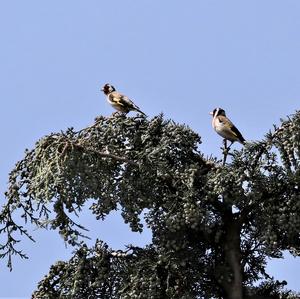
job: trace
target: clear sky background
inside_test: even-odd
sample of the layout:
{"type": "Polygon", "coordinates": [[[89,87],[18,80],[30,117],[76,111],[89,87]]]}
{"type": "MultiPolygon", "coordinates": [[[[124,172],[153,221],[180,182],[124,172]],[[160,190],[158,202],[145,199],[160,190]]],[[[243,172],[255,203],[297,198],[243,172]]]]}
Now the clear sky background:
{"type": "MultiPolygon", "coordinates": [[[[211,129],[211,117],[208,113],[215,107],[223,107],[247,140],[259,140],[282,118],[300,108],[300,0],[248,0],[242,1],[224,0],[189,0],[185,1],[163,0],[112,0],[108,1],[94,0],[53,0],[49,1],[29,0],[2,0],[0,4],[0,74],[1,124],[0,189],[2,195],[5,191],[9,173],[15,162],[23,157],[24,149],[33,147],[36,140],[47,134],[65,129],[72,126],[79,129],[92,124],[97,115],[110,115],[113,111],[106,101],[99,88],[105,83],[110,82],[120,91],[131,97],[150,118],[161,112],[178,122],[187,124],[202,136],[201,152],[220,157],[221,138],[211,129]]],[[[13,273],[6,270],[4,261],[0,261],[0,297],[29,297],[38,282],[48,271],[51,264],[60,259],[68,259],[71,255],[72,248],[66,248],[63,241],[56,232],[35,231],[36,244],[26,240],[19,245],[29,254],[30,260],[15,259],[13,273]]],[[[131,233],[118,214],[110,216],[105,222],[96,225],[87,211],[81,219],[91,231],[90,236],[101,238],[116,249],[130,243],[142,245],[150,241],[150,233],[131,233]]],[[[277,279],[287,279],[289,288],[300,291],[299,283],[300,265],[299,259],[289,256],[284,260],[269,262],[268,271],[277,279]]],[[[0,200],[2,205],[5,199],[1,194],[0,200]]]]}

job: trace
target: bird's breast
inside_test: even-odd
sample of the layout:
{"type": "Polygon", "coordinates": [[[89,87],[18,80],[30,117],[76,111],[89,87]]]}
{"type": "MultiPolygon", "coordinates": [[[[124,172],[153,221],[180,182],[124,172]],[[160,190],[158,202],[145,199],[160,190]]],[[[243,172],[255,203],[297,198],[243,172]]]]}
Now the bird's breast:
{"type": "Polygon", "coordinates": [[[212,127],[216,130],[221,129],[224,125],[217,117],[213,119],[212,122],[212,127]]]}

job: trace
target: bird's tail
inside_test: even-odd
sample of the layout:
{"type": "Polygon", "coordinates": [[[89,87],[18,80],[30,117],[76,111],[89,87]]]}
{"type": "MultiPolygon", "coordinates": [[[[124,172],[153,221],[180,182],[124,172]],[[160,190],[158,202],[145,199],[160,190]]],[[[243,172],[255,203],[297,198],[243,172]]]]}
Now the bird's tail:
{"type": "Polygon", "coordinates": [[[240,137],[238,141],[243,145],[247,144],[246,143],[246,141],[243,136],[240,136],[240,137]]]}
{"type": "Polygon", "coordinates": [[[144,116],[147,117],[147,115],[138,108],[135,108],[136,111],[140,113],[144,116]]]}

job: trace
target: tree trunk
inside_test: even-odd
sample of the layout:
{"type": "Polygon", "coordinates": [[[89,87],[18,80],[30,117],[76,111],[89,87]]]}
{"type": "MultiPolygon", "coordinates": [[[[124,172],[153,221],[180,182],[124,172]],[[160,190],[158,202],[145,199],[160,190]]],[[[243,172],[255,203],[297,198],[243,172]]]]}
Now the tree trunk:
{"type": "Polygon", "coordinates": [[[227,278],[224,287],[226,294],[227,299],[242,299],[243,295],[242,284],[242,271],[241,260],[240,237],[240,226],[233,218],[231,213],[231,216],[225,224],[225,237],[224,252],[225,264],[227,265],[229,272],[226,278],[227,278]]]}

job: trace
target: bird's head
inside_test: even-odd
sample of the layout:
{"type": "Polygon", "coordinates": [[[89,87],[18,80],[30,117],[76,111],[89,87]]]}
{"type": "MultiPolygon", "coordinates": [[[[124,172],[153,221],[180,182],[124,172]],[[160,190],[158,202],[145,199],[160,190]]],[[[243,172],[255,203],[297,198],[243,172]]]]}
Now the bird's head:
{"type": "Polygon", "coordinates": [[[108,94],[115,91],[115,88],[111,85],[107,83],[107,84],[104,85],[101,90],[103,91],[105,95],[109,95],[108,94]]]}
{"type": "Polygon", "coordinates": [[[222,116],[226,116],[225,112],[226,111],[221,108],[215,108],[212,112],[208,113],[214,117],[222,115],[222,116]]]}

